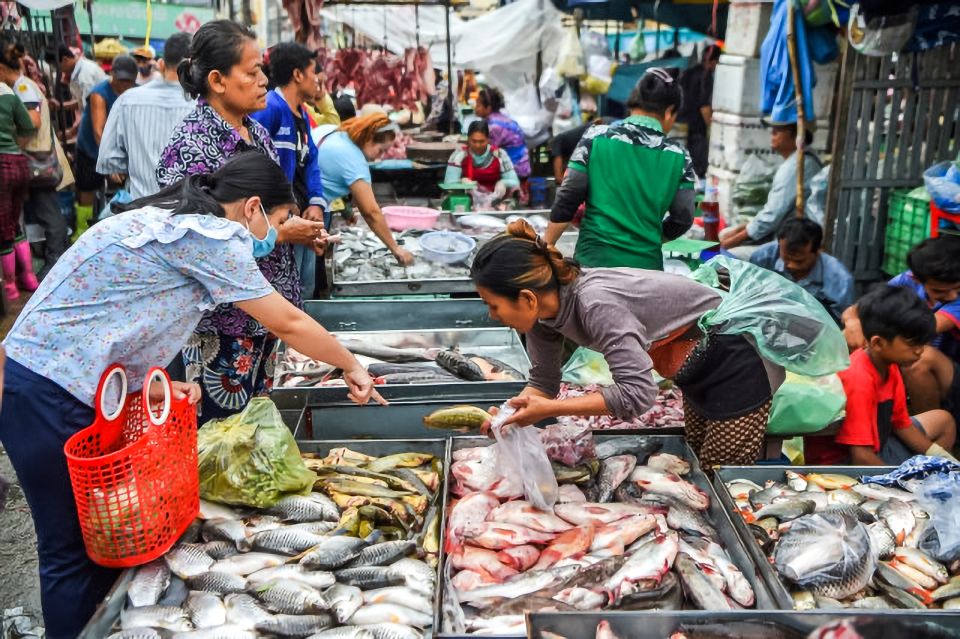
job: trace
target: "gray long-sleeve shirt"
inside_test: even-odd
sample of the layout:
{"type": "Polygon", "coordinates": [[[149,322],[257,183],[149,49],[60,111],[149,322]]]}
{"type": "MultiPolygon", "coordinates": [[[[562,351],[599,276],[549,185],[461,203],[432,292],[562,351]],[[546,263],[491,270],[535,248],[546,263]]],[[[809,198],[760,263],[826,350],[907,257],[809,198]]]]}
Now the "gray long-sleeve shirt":
{"type": "Polygon", "coordinates": [[[627,420],[642,414],[654,403],[658,390],[652,376],[653,362],[647,352],[652,344],[696,322],[705,312],[717,307],[722,299],[716,291],[689,278],[657,271],[624,268],[614,269],[586,269],[575,282],[560,289],[560,307],[556,318],[539,321],[527,335],[527,347],[532,364],[529,377],[530,386],[552,397],[560,390],[563,338],[604,354],[615,382],[601,391],[609,411],[617,418],[627,420]]]}

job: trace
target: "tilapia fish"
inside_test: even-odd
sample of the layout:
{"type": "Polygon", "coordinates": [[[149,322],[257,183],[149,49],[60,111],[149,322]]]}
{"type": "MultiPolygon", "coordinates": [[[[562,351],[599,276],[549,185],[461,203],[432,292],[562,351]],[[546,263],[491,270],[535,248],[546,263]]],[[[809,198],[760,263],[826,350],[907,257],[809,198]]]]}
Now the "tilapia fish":
{"type": "Polygon", "coordinates": [[[597,501],[601,503],[609,502],[617,488],[630,477],[637,464],[637,456],[629,455],[612,456],[602,460],[598,483],[599,491],[597,501]]]}
{"type": "Polygon", "coordinates": [[[354,339],[339,338],[340,343],[353,354],[366,356],[383,362],[394,363],[426,362],[430,360],[425,349],[414,349],[396,348],[354,339]]]}
{"type": "Polygon", "coordinates": [[[622,595],[625,587],[632,583],[647,580],[659,581],[663,576],[673,565],[679,550],[679,538],[676,532],[671,531],[664,535],[659,536],[638,549],[618,571],[605,582],[604,587],[609,594],[611,603],[616,602],[622,595]]]}
{"type": "Polygon", "coordinates": [[[131,605],[135,607],[154,605],[159,601],[160,597],[167,588],[170,582],[171,573],[169,568],[163,560],[159,559],[138,568],[128,590],[128,595],[131,605]]]}
{"type": "Polygon", "coordinates": [[[488,519],[493,522],[518,525],[544,533],[561,533],[570,530],[573,526],[555,515],[541,511],[526,501],[512,501],[497,507],[490,513],[488,519]]]}
{"type": "Polygon", "coordinates": [[[661,494],[676,498],[689,507],[698,510],[708,510],[710,503],[708,495],[703,491],[691,483],[684,480],[677,475],[644,466],[638,466],[631,475],[630,480],[637,484],[643,491],[661,494]]]}

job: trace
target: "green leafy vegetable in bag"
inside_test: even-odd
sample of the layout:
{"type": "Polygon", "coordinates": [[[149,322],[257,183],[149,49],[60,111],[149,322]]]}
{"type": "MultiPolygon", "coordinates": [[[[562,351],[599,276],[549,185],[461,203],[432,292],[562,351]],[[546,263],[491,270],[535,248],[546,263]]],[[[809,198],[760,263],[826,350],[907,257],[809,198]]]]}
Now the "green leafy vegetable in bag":
{"type": "Polygon", "coordinates": [[[842,383],[836,374],[820,377],[809,377],[787,372],[786,380],[774,394],[766,432],[774,434],[809,434],[818,432],[843,417],[846,400],[846,396],[842,383]]]}

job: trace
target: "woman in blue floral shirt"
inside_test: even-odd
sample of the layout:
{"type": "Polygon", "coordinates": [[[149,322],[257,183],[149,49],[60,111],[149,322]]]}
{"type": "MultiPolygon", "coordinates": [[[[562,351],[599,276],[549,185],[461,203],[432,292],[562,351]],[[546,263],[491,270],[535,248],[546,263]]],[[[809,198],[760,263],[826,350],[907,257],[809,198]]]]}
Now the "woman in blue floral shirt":
{"type": "MultiPolygon", "coordinates": [[[[277,161],[277,154],[267,131],[249,115],[266,107],[267,80],[262,70],[262,57],[253,32],[229,20],[208,22],[194,35],[190,58],[181,63],[178,76],[185,91],[198,99],[197,107],[174,132],[158,164],[157,175],[160,186],[167,186],[187,176],[215,171],[232,157],[245,152],[259,153],[277,161]]],[[[188,381],[200,384],[203,394],[200,414],[203,420],[224,417],[242,410],[253,396],[268,392],[272,385],[274,354],[277,340],[263,325],[235,306],[224,305],[206,314],[182,353],[188,381]]],[[[297,306],[301,305],[300,281],[291,243],[312,245],[319,250],[325,235],[322,224],[294,217],[279,227],[278,245],[271,253],[258,260],[259,267],[269,283],[286,299],[297,306]]]]}
{"type": "MultiPolygon", "coordinates": [[[[63,449],[66,439],[94,421],[94,400],[99,376],[112,362],[125,366],[133,390],[138,390],[150,367],[168,364],[194,331],[204,312],[221,304],[234,304],[301,352],[345,370],[351,398],[360,404],[378,398],[371,379],[358,361],[321,326],[282,297],[264,278],[254,258],[270,251],[278,227],[289,215],[296,199],[281,167],[262,154],[241,154],[212,175],[194,175],[154,196],[127,205],[128,212],[113,216],[90,229],[59,260],[28,303],[3,344],[8,356],[4,368],[0,440],[16,471],[34,518],[38,541],[42,598],[47,638],[75,638],[120,572],[94,565],[86,556],[63,449]]],[[[201,392],[195,384],[174,383],[174,393],[198,401],[201,392]]]]}

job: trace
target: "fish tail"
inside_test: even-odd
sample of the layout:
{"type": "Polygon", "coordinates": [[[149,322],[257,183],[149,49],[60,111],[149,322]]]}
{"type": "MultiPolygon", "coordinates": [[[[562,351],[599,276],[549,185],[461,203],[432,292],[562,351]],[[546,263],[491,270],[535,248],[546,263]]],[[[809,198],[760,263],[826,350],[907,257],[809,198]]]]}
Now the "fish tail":
{"type": "Polygon", "coordinates": [[[902,546],[903,542],[907,535],[906,535],[905,531],[902,530],[897,533],[896,538],[896,545],[898,546],[902,546]]]}
{"type": "Polygon", "coordinates": [[[910,588],[905,592],[907,592],[915,596],[921,600],[921,602],[928,606],[934,602],[931,591],[920,587],[916,587],[914,588],[910,588]]]}

